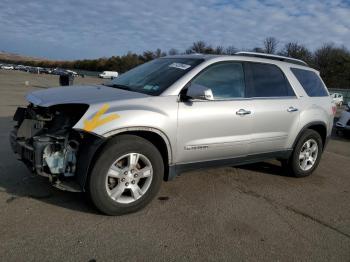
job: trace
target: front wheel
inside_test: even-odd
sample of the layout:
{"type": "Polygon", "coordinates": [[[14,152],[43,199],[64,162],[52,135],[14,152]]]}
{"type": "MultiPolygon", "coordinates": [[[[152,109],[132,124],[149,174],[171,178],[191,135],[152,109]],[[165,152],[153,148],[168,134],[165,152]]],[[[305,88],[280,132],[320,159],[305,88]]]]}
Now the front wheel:
{"type": "Polygon", "coordinates": [[[323,146],[321,136],[316,131],[308,129],[302,134],[297,143],[290,158],[286,161],[281,162],[283,165],[290,173],[296,177],[302,177],[309,176],[317,167],[319,163],[322,153],[323,146]]]}
{"type": "Polygon", "coordinates": [[[163,178],[164,170],[164,166],[162,157],[160,153],[154,145],[148,141],[140,137],[132,135],[122,135],[111,140],[102,151],[92,171],[89,184],[89,189],[91,198],[95,206],[102,212],[109,215],[120,215],[137,211],[145,206],[152,200],[159,190],[163,178]]]}

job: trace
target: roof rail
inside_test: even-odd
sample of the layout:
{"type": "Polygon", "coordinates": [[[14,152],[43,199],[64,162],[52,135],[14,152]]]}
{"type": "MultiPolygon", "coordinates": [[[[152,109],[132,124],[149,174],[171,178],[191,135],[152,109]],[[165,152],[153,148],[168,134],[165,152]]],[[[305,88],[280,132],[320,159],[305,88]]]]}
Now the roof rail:
{"type": "Polygon", "coordinates": [[[235,55],[238,55],[251,57],[255,57],[269,59],[281,61],[295,64],[299,65],[308,66],[308,65],[305,61],[288,57],[276,55],[267,54],[263,53],[249,52],[236,52],[235,55]]]}

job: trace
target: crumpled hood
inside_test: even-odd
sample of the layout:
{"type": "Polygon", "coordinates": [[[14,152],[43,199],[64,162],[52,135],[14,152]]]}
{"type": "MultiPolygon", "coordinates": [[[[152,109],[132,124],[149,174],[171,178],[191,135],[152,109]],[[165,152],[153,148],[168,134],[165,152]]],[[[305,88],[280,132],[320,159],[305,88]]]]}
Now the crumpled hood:
{"type": "Polygon", "coordinates": [[[69,104],[73,103],[84,104],[90,104],[101,103],[111,101],[132,99],[139,98],[147,97],[146,94],[139,93],[106,86],[102,85],[82,85],[80,86],[76,86],[58,87],[35,91],[28,94],[26,97],[28,101],[36,105],[46,107],[59,104],[69,104]]]}

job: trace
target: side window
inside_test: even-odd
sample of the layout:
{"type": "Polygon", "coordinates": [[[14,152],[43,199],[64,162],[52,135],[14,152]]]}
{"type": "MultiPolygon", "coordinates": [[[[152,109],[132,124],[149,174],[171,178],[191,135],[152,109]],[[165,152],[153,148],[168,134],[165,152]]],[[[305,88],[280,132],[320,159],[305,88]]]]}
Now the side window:
{"type": "Polygon", "coordinates": [[[249,72],[250,78],[250,87],[247,91],[247,97],[282,97],[295,96],[294,92],[291,87],[288,80],[286,78],[281,69],[276,66],[271,64],[255,63],[248,63],[249,72]]]}
{"type": "Polygon", "coordinates": [[[241,63],[222,63],[210,67],[195,78],[192,82],[192,84],[200,85],[212,90],[213,95],[215,100],[228,99],[244,97],[245,90],[244,75],[243,67],[241,63]]]}
{"type": "MultiPolygon", "coordinates": [[[[291,68],[291,70],[300,83],[301,85],[304,89],[308,96],[312,97],[327,96],[328,96],[327,92],[324,85],[320,79],[320,77],[314,72],[309,70],[305,70],[296,68],[291,68]]],[[[339,96],[336,94],[334,94],[334,97],[336,98],[339,96]]]]}

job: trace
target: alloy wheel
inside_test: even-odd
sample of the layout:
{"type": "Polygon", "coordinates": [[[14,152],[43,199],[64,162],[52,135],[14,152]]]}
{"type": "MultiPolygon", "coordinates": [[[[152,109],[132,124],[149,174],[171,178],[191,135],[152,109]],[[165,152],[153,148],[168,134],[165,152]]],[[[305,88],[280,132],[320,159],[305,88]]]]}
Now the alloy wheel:
{"type": "Polygon", "coordinates": [[[318,153],[318,145],[315,139],[308,139],[303,145],[299,154],[299,164],[300,168],[304,171],[307,171],[311,169],[314,165],[317,159],[318,153]]]}
{"type": "Polygon", "coordinates": [[[111,166],[108,171],[106,178],[106,186],[107,192],[109,196],[113,201],[124,204],[129,204],[136,201],[142,197],[147,191],[150,187],[152,181],[153,175],[153,170],[152,165],[149,159],[145,156],[141,154],[137,153],[129,153],[118,158],[111,166]]]}

